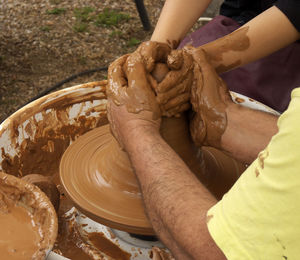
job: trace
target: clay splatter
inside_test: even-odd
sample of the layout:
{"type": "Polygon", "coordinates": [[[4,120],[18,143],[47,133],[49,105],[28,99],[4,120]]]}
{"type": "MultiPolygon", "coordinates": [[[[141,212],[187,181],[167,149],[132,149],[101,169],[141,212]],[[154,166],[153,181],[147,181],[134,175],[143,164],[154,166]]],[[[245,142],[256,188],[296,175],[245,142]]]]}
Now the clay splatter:
{"type": "Polygon", "coordinates": [[[258,177],[260,173],[258,169],[256,167],[255,172],[256,177],[258,177]]]}
{"type": "Polygon", "coordinates": [[[208,224],[210,220],[215,216],[212,215],[207,215],[206,220],[207,225],[208,224]]]}
{"type": "Polygon", "coordinates": [[[260,166],[263,170],[264,168],[264,162],[266,158],[267,158],[269,154],[268,150],[263,150],[265,151],[260,152],[258,156],[259,167],[260,166]]]}

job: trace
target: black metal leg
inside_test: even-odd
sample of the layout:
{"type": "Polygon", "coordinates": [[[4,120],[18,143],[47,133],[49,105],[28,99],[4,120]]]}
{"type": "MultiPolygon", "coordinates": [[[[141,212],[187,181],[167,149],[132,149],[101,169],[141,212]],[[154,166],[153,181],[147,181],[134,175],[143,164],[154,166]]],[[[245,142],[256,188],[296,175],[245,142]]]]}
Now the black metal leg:
{"type": "Polygon", "coordinates": [[[145,30],[149,31],[151,29],[151,25],[149,20],[147,12],[145,8],[143,0],[134,0],[140,17],[141,21],[143,25],[144,29],[145,30]]]}

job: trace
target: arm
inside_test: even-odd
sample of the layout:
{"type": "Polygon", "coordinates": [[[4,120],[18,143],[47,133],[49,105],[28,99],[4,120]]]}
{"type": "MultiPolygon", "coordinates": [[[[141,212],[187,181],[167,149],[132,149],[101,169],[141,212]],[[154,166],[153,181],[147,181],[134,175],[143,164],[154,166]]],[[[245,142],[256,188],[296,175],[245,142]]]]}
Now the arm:
{"type": "Polygon", "coordinates": [[[271,139],[272,136],[277,133],[277,121],[278,117],[271,114],[243,107],[241,105],[235,104],[232,100],[225,82],[218,76],[215,70],[208,61],[208,56],[203,50],[199,49],[195,51],[192,48],[192,55],[196,61],[194,69],[195,77],[195,81],[192,87],[191,102],[195,113],[191,121],[190,128],[192,137],[195,143],[200,146],[205,145],[211,146],[225,151],[240,161],[247,163],[251,163],[257,156],[260,151],[264,149],[271,139]]]}
{"type": "Polygon", "coordinates": [[[211,63],[217,71],[219,73],[225,72],[236,67],[244,65],[264,57],[294,42],[300,38],[300,34],[289,20],[277,7],[273,6],[253,19],[237,30],[230,34],[205,45],[201,46],[209,55],[211,63]]]}
{"type": "Polygon", "coordinates": [[[163,42],[167,42],[174,43],[174,42],[179,43],[197,20],[205,10],[211,1],[212,0],[188,0],[184,1],[180,0],[166,0],[157,24],[151,38],[151,41],[163,42]]]}
{"type": "Polygon", "coordinates": [[[216,203],[216,200],[196,178],[180,158],[166,143],[159,134],[159,127],[156,122],[149,120],[150,116],[144,116],[147,120],[141,120],[141,115],[129,114],[124,106],[118,107],[110,101],[109,112],[113,124],[118,124],[114,129],[128,153],[130,159],[141,187],[144,202],[147,214],[154,229],[162,241],[172,252],[177,259],[208,259],[220,260],[225,258],[210,236],[207,229],[206,218],[206,213],[210,207],[216,203]]]}
{"type": "MultiPolygon", "coordinates": [[[[153,111],[148,107],[138,112],[129,113],[127,104],[135,102],[132,88],[139,87],[134,84],[125,84],[122,68],[118,66],[110,66],[108,76],[109,80],[107,89],[108,101],[107,110],[112,132],[122,146],[128,153],[140,184],[147,213],[154,228],[161,239],[178,259],[205,259],[224,260],[223,255],[211,238],[206,227],[206,211],[217,202],[214,198],[196,178],[180,158],[165,142],[159,134],[160,118],[154,117],[153,111]]],[[[138,100],[141,104],[148,104],[156,96],[148,94],[146,80],[139,90],[141,94],[138,100]]]]}
{"type": "Polygon", "coordinates": [[[258,156],[259,152],[263,150],[271,140],[272,136],[276,134],[278,130],[277,123],[278,117],[269,113],[264,112],[247,108],[237,104],[232,103],[226,108],[227,122],[227,126],[221,140],[221,148],[239,161],[250,163],[258,156]]]}

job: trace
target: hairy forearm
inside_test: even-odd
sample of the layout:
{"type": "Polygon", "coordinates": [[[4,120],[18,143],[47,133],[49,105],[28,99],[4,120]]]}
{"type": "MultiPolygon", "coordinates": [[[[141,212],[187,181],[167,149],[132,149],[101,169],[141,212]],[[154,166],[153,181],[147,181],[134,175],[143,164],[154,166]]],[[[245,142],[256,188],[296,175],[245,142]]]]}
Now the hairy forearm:
{"type": "Polygon", "coordinates": [[[165,42],[169,41],[172,42],[174,41],[179,42],[186,34],[201,15],[204,12],[211,0],[188,0],[184,1],[180,0],[166,0],[165,4],[163,8],[159,19],[151,38],[152,41],[165,42]]]}
{"type": "Polygon", "coordinates": [[[300,38],[300,34],[288,19],[277,7],[273,6],[247,23],[239,29],[228,35],[200,47],[205,49],[209,56],[212,64],[219,73],[225,72],[232,69],[249,63],[264,57],[294,42],[300,38]]]}
{"type": "Polygon", "coordinates": [[[273,135],[277,133],[278,129],[277,124],[278,116],[268,113],[247,108],[237,104],[232,104],[226,108],[227,120],[227,126],[221,140],[221,148],[226,151],[233,157],[243,162],[250,164],[257,157],[259,152],[265,148],[270,141],[273,135]]]}
{"type": "MultiPolygon", "coordinates": [[[[171,247],[169,242],[163,239],[171,237],[183,251],[185,256],[189,256],[196,259],[224,259],[221,252],[214,243],[208,232],[206,224],[206,213],[209,208],[216,203],[215,199],[197,179],[191,172],[185,164],[160,136],[151,129],[142,130],[129,133],[131,137],[127,139],[125,146],[130,158],[140,184],[145,205],[146,211],[155,230],[167,246],[171,247]]],[[[177,251],[170,248],[173,253],[177,251]]]]}

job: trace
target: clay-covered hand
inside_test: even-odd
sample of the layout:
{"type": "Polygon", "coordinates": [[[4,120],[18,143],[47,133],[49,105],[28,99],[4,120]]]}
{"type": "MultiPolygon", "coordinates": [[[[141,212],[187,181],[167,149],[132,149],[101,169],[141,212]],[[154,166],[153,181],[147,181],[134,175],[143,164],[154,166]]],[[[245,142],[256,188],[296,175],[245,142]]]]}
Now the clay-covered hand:
{"type": "Polygon", "coordinates": [[[190,93],[193,80],[193,60],[192,55],[188,52],[184,50],[174,50],[168,55],[167,62],[167,74],[163,77],[159,77],[156,75],[160,75],[163,70],[163,66],[158,64],[156,66],[152,74],[157,81],[157,85],[153,86],[157,95],[157,99],[161,109],[162,115],[170,117],[179,115],[180,113],[189,109],[190,107],[190,93]],[[159,79],[164,78],[161,80],[159,79]]]}
{"type": "Polygon", "coordinates": [[[132,135],[130,134],[134,132],[138,129],[142,131],[147,128],[150,128],[154,131],[159,131],[161,111],[156,100],[155,94],[148,80],[148,72],[143,62],[143,58],[138,51],[132,54],[123,56],[115,61],[109,66],[108,75],[108,82],[107,91],[108,103],[107,107],[111,130],[121,146],[126,149],[126,142],[132,135]]]}
{"type": "Polygon", "coordinates": [[[140,86],[147,86],[144,90],[150,91],[155,81],[151,75],[151,72],[154,68],[156,63],[162,62],[166,63],[168,56],[172,49],[165,43],[161,43],[150,41],[141,43],[140,45],[134,53],[125,55],[113,62],[109,67],[110,86],[107,93],[117,103],[121,101],[117,100],[122,97],[124,103],[126,97],[119,94],[125,89],[121,86],[131,86],[126,92],[130,97],[130,102],[127,102],[127,109],[131,112],[138,112],[138,110],[147,110],[155,112],[156,115],[158,112],[157,102],[151,99],[145,99],[144,97],[138,96],[145,92],[139,92],[140,86]],[[147,102],[141,105],[141,100],[147,102]],[[153,101],[155,105],[153,107],[153,101]]]}
{"type": "Polygon", "coordinates": [[[221,138],[226,128],[227,124],[226,108],[232,101],[229,91],[225,83],[218,75],[215,70],[209,62],[208,58],[204,50],[200,48],[192,48],[188,47],[184,49],[193,55],[194,61],[194,80],[191,92],[191,98],[192,108],[194,112],[191,119],[190,127],[191,135],[196,145],[206,145],[220,148],[221,138]]]}

